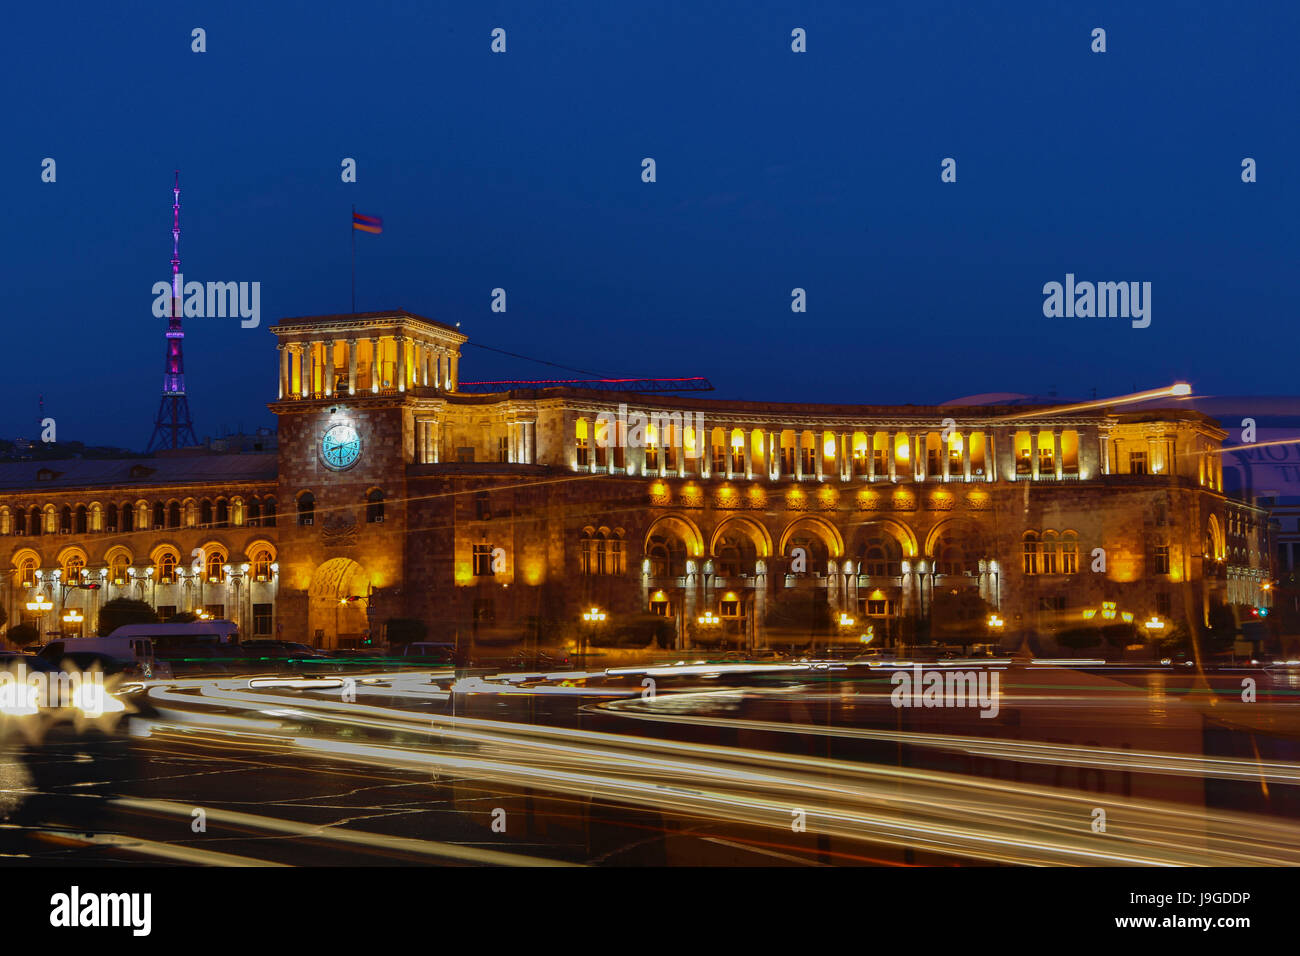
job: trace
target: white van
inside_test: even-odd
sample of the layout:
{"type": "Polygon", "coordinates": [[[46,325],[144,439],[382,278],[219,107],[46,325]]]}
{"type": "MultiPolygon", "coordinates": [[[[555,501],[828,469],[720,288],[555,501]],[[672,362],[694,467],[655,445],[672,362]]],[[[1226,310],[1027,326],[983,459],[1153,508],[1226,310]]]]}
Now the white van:
{"type": "Polygon", "coordinates": [[[68,659],[81,670],[87,670],[97,664],[105,671],[121,672],[127,677],[143,679],[172,677],[170,666],[165,662],[156,661],[153,642],[149,637],[121,634],[128,628],[118,628],[110,637],[66,638],[53,641],[46,645],[37,656],[57,666],[68,659]]]}

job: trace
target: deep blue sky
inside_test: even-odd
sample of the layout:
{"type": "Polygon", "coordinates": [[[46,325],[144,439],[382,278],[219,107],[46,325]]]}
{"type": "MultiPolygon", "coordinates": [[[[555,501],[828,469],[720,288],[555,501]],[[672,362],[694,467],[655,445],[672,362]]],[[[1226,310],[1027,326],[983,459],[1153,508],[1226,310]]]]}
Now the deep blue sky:
{"type": "MultiPolygon", "coordinates": [[[[358,235],[358,310],[400,307],[461,325],[471,340],[613,375],[708,375],[721,397],[788,401],[933,402],[980,392],[1111,394],[1187,378],[1200,393],[1294,392],[1300,163],[1295,56],[1300,4],[930,3],[914,0],[831,3],[697,2],[665,5],[616,1],[351,3],[23,5],[8,11],[0,58],[8,114],[1,160],[10,217],[3,241],[7,341],[0,437],[34,436],[38,393],[64,439],[142,447],[149,437],[161,389],[164,321],[151,317],[151,285],[169,274],[172,169],[182,170],[182,261],[187,279],[262,282],[262,329],[242,330],[236,320],[189,320],[186,343],[188,389],[197,434],[272,422],[276,357],[268,327],[280,316],[349,310],[349,208],[384,217],[383,236],[358,235]],[[1153,325],[1141,331],[1118,319],[1044,319],[1041,287],[1070,271],[1081,279],[1152,281],[1153,325]],[[808,314],[790,313],[792,287],[808,289],[808,314]],[[958,183],[940,183],[940,160],[958,159],[958,183]],[[508,53],[490,53],[490,30],[507,29],[508,53]],[[208,53],[190,52],[190,29],[206,28],[208,53]],[[1090,30],[1105,27],[1109,52],[1091,53],[1090,30]],[[357,184],[340,182],[341,159],[358,160],[357,184]],[[509,312],[488,310],[495,286],[507,288],[509,312]],[[791,53],[790,30],[807,29],[808,53],[791,53]],[[1256,158],[1260,181],[1242,184],[1240,161],[1256,158]],[[58,183],[40,182],[40,161],[56,158],[58,183]],[[658,183],[641,183],[640,161],[657,159],[658,183]]],[[[467,348],[463,379],[564,374],[467,348]]]]}

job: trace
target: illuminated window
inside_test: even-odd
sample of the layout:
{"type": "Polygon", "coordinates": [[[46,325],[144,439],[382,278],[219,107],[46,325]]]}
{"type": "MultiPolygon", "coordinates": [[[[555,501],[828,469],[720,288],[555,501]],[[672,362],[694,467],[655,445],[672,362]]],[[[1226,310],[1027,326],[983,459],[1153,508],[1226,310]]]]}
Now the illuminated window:
{"type": "Polygon", "coordinates": [[[475,544],[472,550],[472,570],[474,576],[494,576],[493,566],[492,545],[488,544],[475,544]]]}
{"type": "Polygon", "coordinates": [[[29,558],[23,561],[20,567],[20,574],[21,586],[29,588],[35,586],[35,573],[37,569],[36,560],[29,558]]]}
{"type": "Polygon", "coordinates": [[[262,549],[254,553],[251,563],[251,571],[255,580],[260,581],[266,581],[270,579],[271,573],[272,556],[270,550],[262,549]]]}
{"type": "Polygon", "coordinates": [[[225,578],[223,567],[226,562],[225,554],[215,549],[206,555],[205,562],[205,576],[210,583],[221,583],[225,578]]]}
{"type": "Polygon", "coordinates": [[[1060,571],[1064,574],[1075,574],[1078,570],[1078,560],[1079,556],[1077,536],[1072,532],[1066,532],[1061,537],[1058,549],[1060,560],[1060,571]]]}
{"type": "Polygon", "coordinates": [[[1031,440],[1029,432],[1016,432],[1014,437],[1016,474],[1020,476],[1033,475],[1031,440]]]}
{"type": "Polygon", "coordinates": [[[588,423],[585,418],[579,418],[576,425],[576,462],[579,467],[587,467],[590,463],[590,448],[588,423]]]}
{"type": "Polygon", "coordinates": [[[1039,573],[1049,575],[1058,573],[1058,534],[1054,531],[1048,531],[1043,534],[1039,549],[1039,573]]]}
{"type": "Polygon", "coordinates": [[[127,556],[123,553],[119,553],[111,560],[109,577],[115,585],[121,586],[127,583],[128,576],[129,560],[127,556]]]}
{"type": "Polygon", "coordinates": [[[1039,476],[1055,476],[1055,442],[1052,431],[1043,431],[1038,434],[1038,448],[1039,476]]]}
{"type": "Polygon", "coordinates": [[[1148,457],[1146,451],[1132,451],[1129,455],[1129,470],[1130,474],[1139,475],[1144,475],[1148,474],[1148,457]]]}
{"type": "Polygon", "coordinates": [[[1079,474],[1079,439],[1077,431],[1069,430],[1063,432],[1061,437],[1062,467],[1063,474],[1074,475],[1079,474]]]}
{"type": "Polygon", "coordinates": [[[84,557],[78,554],[74,554],[67,557],[64,563],[63,570],[63,583],[67,585],[79,583],[81,572],[85,566],[85,561],[84,557]]]}
{"type": "Polygon", "coordinates": [[[1039,539],[1036,532],[1031,531],[1025,533],[1023,541],[1023,573],[1027,575],[1034,575],[1038,573],[1039,539]]]}
{"type": "Polygon", "coordinates": [[[1160,545],[1155,547],[1154,552],[1154,573],[1159,574],[1170,574],[1170,548],[1166,545],[1160,545]]]}
{"type": "Polygon", "coordinates": [[[177,559],[176,555],[170,552],[165,552],[158,558],[157,565],[157,572],[160,583],[167,584],[173,583],[176,577],[177,559]]]}
{"type": "Polygon", "coordinates": [[[593,566],[592,556],[593,552],[593,543],[592,532],[589,528],[582,532],[580,543],[579,555],[580,561],[580,573],[583,575],[591,575],[593,566]]]}

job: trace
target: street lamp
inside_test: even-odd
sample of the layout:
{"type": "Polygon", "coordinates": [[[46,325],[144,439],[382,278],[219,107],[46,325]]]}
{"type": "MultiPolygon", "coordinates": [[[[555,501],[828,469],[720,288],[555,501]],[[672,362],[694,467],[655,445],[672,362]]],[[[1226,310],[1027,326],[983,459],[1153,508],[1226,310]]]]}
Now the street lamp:
{"type": "Polygon", "coordinates": [[[606,613],[597,607],[593,606],[582,614],[584,626],[580,628],[579,645],[579,652],[582,668],[586,669],[586,660],[589,632],[594,631],[596,627],[606,621],[607,617],[606,613]]]}
{"type": "Polygon", "coordinates": [[[65,625],[70,625],[75,626],[76,636],[81,636],[81,628],[84,618],[81,612],[74,608],[70,608],[62,615],[62,620],[65,625]]]}

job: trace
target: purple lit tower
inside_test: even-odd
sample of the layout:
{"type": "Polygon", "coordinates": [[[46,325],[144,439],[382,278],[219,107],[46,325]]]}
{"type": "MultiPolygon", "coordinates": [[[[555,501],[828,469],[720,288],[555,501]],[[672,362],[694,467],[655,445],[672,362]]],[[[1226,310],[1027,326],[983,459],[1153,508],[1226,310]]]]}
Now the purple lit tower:
{"type": "Polygon", "coordinates": [[[199,444],[193,429],[185,390],[183,364],[182,296],[179,253],[179,171],[176,171],[174,184],[173,225],[172,287],[171,308],[166,335],[166,349],[164,367],[164,389],[152,437],[146,449],[146,454],[159,450],[195,446],[199,444]]]}

